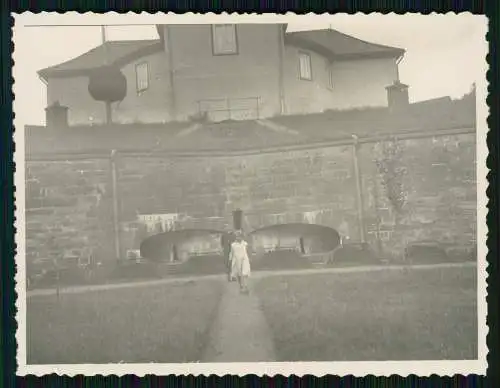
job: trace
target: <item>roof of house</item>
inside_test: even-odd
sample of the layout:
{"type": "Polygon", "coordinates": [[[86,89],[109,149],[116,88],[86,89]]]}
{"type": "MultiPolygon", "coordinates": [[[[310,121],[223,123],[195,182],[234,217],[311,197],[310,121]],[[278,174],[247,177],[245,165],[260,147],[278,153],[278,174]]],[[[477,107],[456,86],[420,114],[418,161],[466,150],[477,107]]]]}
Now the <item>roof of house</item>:
{"type": "Polygon", "coordinates": [[[377,44],[361,40],[333,29],[324,29],[320,30],[316,30],[289,32],[286,33],[286,38],[289,43],[303,46],[319,52],[333,59],[353,59],[369,57],[378,57],[382,56],[393,57],[398,57],[404,54],[405,50],[401,48],[394,47],[377,44]]]}
{"type": "Polygon", "coordinates": [[[46,78],[52,76],[70,76],[82,74],[99,67],[103,65],[105,56],[107,57],[108,63],[121,66],[143,56],[162,50],[162,45],[159,39],[154,40],[138,40],[116,41],[108,41],[104,44],[96,47],[85,53],[77,57],[63,63],[40,70],[38,73],[41,77],[46,78]]]}
{"type": "MultiPolygon", "coordinates": [[[[161,39],[148,40],[108,41],[75,58],[57,65],[42,69],[38,73],[42,78],[86,75],[90,71],[103,65],[106,54],[109,64],[122,66],[136,59],[162,50],[163,46],[161,39]]],[[[397,57],[405,53],[403,49],[376,44],[363,41],[335,30],[314,30],[312,31],[286,32],[285,39],[286,43],[296,45],[319,52],[323,55],[335,59],[353,59],[377,56],[384,56],[397,57]]]]}
{"type": "Polygon", "coordinates": [[[277,117],[267,120],[232,121],[194,125],[189,123],[153,124],[133,124],[105,126],[86,126],[57,129],[31,126],[26,128],[26,150],[28,157],[46,156],[51,157],[55,154],[109,154],[112,150],[153,154],[167,153],[184,156],[246,154],[268,152],[285,149],[317,148],[339,143],[352,144],[354,134],[360,141],[368,142],[380,137],[390,136],[409,137],[432,136],[432,132],[453,130],[469,132],[475,130],[475,98],[469,97],[454,101],[448,97],[411,104],[404,111],[392,112],[387,108],[370,108],[347,111],[332,111],[316,114],[277,117]]]}

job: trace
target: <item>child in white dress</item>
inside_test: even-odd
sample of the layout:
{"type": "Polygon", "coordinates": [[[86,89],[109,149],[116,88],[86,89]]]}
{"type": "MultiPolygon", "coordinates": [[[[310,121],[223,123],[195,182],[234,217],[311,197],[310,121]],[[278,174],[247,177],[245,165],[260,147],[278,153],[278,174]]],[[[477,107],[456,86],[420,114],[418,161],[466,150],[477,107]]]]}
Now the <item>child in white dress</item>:
{"type": "Polygon", "coordinates": [[[231,277],[238,279],[241,291],[248,294],[248,289],[247,280],[251,273],[250,262],[247,249],[248,243],[243,240],[242,232],[238,231],[235,235],[235,241],[231,245],[230,259],[231,263],[231,277]]]}

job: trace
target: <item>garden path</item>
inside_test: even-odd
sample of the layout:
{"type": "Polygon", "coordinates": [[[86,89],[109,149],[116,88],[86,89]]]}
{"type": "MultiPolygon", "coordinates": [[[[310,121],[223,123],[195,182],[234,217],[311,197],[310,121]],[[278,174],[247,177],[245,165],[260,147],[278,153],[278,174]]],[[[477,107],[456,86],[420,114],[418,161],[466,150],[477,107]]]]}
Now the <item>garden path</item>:
{"type": "Polygon", "coordinates": [[[262,311],[257,297],[251,290],[249,294],[241,294],[237,282],[227,284],[219,309],[218,314],[212,326],[208,343],[201,361],[206,362],[267,362],[276,361],[276,355],[272,335],[262,311]]]}

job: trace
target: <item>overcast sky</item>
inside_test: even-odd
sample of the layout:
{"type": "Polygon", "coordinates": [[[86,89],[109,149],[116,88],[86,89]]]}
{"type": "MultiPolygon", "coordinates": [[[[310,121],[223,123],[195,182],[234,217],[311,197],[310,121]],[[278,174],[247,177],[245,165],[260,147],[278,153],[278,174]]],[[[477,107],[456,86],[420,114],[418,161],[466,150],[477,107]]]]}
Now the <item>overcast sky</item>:
{"type": "MultiPolygon", "coordinates": [[[[472,84],[483,77],[486,45],[485,40],[486,26],[484,17],[467,14],[455,15],[369,15],[302,16],[282,17],[280,21],[289,21],[289,30],[320,29],[330,27],[364,40],[405,48],[407,52],[400,66],[400,80],[410,85],[410,100],[417,101],[443,96],[460,97],[469,91],[472,84]]],[[[16,124],[41,124],[45,123],[46,90],[36,73],[40,69],[69,60],[100,44],[101,32],[98,24],[147,23],[152,25],[130,26],[111,26],[107,28],[107,39],[112,40],[129,40],[159,38],[153,23],[226,22],[244,21],[249,22],[272,22],[272,16],[258,17],[247,16],[243,19],[226,16],[227,20],[212,16],[210,20],[200,14],[194,19],[183,16],[139,15],[43,14],[17,14],[14,30],[15,62],[14,72],[16,100],[15,104],[16,124]],[[44,25],[49,24],[65,25],[78,24],[92,24],[97,26],[55,26],[30,27],[26,25],[44,25]]]]}

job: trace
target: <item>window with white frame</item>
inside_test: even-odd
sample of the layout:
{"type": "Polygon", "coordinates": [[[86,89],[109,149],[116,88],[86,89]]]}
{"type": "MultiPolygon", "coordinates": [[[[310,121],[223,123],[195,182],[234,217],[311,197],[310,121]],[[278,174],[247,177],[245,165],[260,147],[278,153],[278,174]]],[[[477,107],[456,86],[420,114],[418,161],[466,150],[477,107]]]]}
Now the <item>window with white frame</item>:
{"type": "Polygon", "coordinates": [[[238,45],[236,31],[236,24],[217,24],[212,26],[212,39],[213,55],[229,55],[238,53],[238,45]]]}
{"type": "Polygon", "coordinates": [[[334,78],[333,69],[331,65],[328,68],[328,86],[330,89],[334,89],[334,78]]]}
{"type": "Polygon", "coordinates": [[[311,58],[309,54],[301,52],[300,54],[299,52],[299,73],[300,79],[305,80],[312,80],[312,75],[311,58]]]}
{"type": "Polygon", "coordinates": [[[142,62],[144,63],[137,64],[135,68],[136,72],[136,88],[138,93],[147,90],[149,87],[149,66],[147,62],[142,62]]]}

